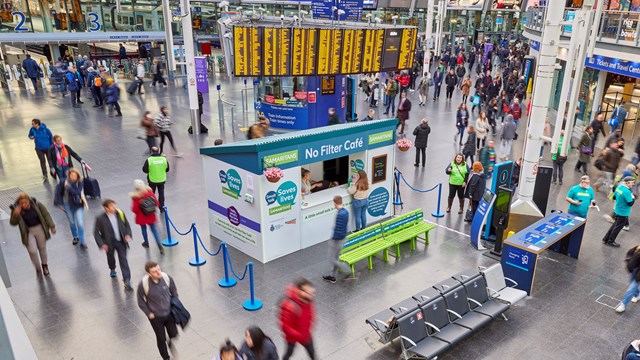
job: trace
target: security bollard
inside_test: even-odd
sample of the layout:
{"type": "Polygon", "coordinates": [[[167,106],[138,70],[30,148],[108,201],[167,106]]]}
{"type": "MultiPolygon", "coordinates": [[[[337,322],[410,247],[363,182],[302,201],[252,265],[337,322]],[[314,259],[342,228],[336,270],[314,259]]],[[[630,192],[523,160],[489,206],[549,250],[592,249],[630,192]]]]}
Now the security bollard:
{"type": "Polygon", "coordinates": [[[436,211],[432,213],[432,216],[439,218],[444,217],[444,213],[440,210],[441,203],[442,187],[442,183],[439,183],[438,186],[438,194],[437,209],[436,211]]]}
{"type": "Polygon", "coordinates": [[[253,268],[253,262],[248,262],[249,269],[250,291],[250,299],[245,301],[243,304],[243,309],[250,311],[254,311],[258,310],[262,308],[263,304],[261,300],[255,298],[253,268]]]}
{"type": "Polygon", "coordinates": [[[199,256],[198,234],[197,232],[196,223],[194,222],[193,221],[191,231],[192,229],[193,235],[194,247],[195,257],[189,260],[189,264],[192,266],[200,266],[205,264],[207,259],[201,258],[199,256]]]}
{"type": "Polygon", "coordinates": [[[228,250],[225,242],[222,243],[223,258],[224,274],[224,278],[220,279],[218,283],[220,287],[224,287],[224,288],[236,286],[237,281],[235,278],[231,278],[229,277],[228,262],[228,250]]]}
{"type": "Polygon", "coordinates": [[[164,247],[165,246],[170,247],[177,245],[178,243],[177,239],[171,237],[170,225],[169,221],[170,223],[168,212],[166,206],[164,206],[163,209],[165,217],[165,223],[167,234],[167,238],[163,239],[162,243],[164,247]]]}

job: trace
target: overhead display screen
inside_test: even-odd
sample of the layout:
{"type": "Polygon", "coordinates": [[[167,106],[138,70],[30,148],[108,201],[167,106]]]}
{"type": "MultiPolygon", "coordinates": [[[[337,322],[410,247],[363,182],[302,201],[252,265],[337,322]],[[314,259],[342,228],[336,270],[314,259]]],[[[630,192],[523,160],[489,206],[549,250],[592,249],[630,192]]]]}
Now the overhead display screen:
{"type": "Polygon", "coordinates": [[[402,39],[400,45],[399,57],[398,66],[397,66],[400,70],[412,68],[413,63],[415,54],[415,46],[417,33],[417,29],[404,29],[402,32],[402,39]]]}
{"type": "Polygon", "coordinates": [[[381,30],[365,30],[365,38],[363,44],[362,52],[363,56],[362,61],[362,73],[375,73],[380,71],[381,67],[381,61],[384,38],[384,30],[380,29],[381,30]]]}
{"type": "Polygon", "coordinates": [[[322,75],[339,74],[340,66],[340,60],[342,44],[342,29],[319,29],[318,44],[317,71],[317,75],[322,75]]]}
{"type": "Polygon", "coordinates": [[[234,56],[235,60],[234,65],[234,72],[235,76],[260,76],[262,67],[262,29],[258,28],[240,27],[234,27],[234,56]]]}
{"type": "Polygon", "coordinates": [[[362,72],[362,45],[364,37],[364,29],[345,29],[343,35],[342,58],[340,74],[356,74],[362,72]]]}
{"type": "Polygon", "coordinates": [[[291,69],[291,76],[312,75],[316,75],[317,43],[317,29],[304,29],[297,28],[293,29],[291,69]]]}
{"type": "Polygon", "coordinates": [[[263,64],[263,76],[285,76],[291,74],[291,55],[290,50],[291,30],[286,28],[264,28],[264,33],[263,37],[264,41],[263,64]]]}
{"type": "Polygon", "coordinates": [[[384,36],[384,42],[382,58],[382,71],[392,71],[398,68],[399,52],[403,33],[402,29],[386,29],[384,36]]]}

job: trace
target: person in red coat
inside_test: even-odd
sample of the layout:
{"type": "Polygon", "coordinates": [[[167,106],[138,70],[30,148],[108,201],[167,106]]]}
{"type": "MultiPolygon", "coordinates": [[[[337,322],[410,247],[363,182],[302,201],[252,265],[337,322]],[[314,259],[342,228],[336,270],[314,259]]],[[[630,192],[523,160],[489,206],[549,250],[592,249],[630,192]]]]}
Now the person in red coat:
{"type": "Polygon", "coordinates": [[[147,226],[149,227],[159,248],[161,254],[164,254],[164,249],[159,237],[156,224],[157,220],[156,210],[160,205],[152,189],[139,179],[135,179],[134,182],[135,191],[129,194],[132,200],[132,211],[135,215],[135,223],[140,226],[143,238],[142,247],[149,248],[148,236],[147,231],[147,226]],[[145,199],[151,199],[155,204],[155,209],[151,206],[150,201],[145,199]]]}
{"type": "Polygon", "coordinates": [[[280,310],[279,321],[281,329],[287,345],[287,349],[282,359],[288,360],[293,353],[296,343],[300,343],[306,350],[309,356],[312,360],[316,360],[311,331],[315,316],[315,308],[313,304],[315,289],[309,280],[302,278],[287,286],[284,297],[280,304],[280,310]]]}
{"type": "Polygon", "coordinates": [[[405,93],[407,92],[410,82],[410,75],[405,71],[404,71],[398,76],[397,80],[400,85],[400,94],[405,93]]]}

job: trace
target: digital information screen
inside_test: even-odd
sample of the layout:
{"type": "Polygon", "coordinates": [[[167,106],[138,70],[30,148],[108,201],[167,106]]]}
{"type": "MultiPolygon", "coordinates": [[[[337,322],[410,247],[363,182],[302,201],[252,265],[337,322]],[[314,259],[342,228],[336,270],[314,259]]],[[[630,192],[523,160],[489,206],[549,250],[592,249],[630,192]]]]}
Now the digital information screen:
{"type": "Polygon", "coordinates": [[[288,76],[291,72],[291,56],[290,51],[291,33],[291,29],[271,28],[264,28],[264,33],[263,74],[265,76],[288,76]]]}
{"type": "Polygon", "coordinates": [[[316,75],[317,43],[317,29],[305,29],[295,28],[293,31],[293,35],[291,52],[292,56],[291,63],[291,76],[312,75],[316,75]]]}
{"type": "Polygon", "coordinates": [[[365,32],[362,50],[362,73],[373,73],[380,72],[381,68],[381,60],[384,37],[384,30],[381,29],[377,30],[369,30],[368,28],[365,32]]]}
{"type": "Polygon", "coordinates": [[[399,57],[398,64],[398,69],[401,70],[408,69],[412,68],[415,54],[415,50],[417,31],[416,29],[402,29],[402,39],[400,45],[399,57]]]}
{"type": "Polygon", "coordinates": [[[386,29],[384,36],[384,42],[382,58],[382,71],[392,71],[398,68],[399,52],[400,45],[402,38],[403,29],[386,29]]]}
{"type": "Polygon", "coordinates": [[[342,43],[342,30],[338,29],[319,29],[318,43],[317,72],[318,75],[334,75],[340,73],[340,62],[342,43]]]}
{"type": "Polygon", "coordinates": [[[341,61],[341,74],[356,74],[361,72],[362,66],[362,48],[364,37],[364,30],[360,29],[345,29],[343,35],[343,41],[341,61]]]}
{"type": "Polygon", "coordinates": [[[234,76],[260,76],[262,72],[262,29],[258,28],[240,27],[234,27],[233,31],[234,37],[234,76]]]}

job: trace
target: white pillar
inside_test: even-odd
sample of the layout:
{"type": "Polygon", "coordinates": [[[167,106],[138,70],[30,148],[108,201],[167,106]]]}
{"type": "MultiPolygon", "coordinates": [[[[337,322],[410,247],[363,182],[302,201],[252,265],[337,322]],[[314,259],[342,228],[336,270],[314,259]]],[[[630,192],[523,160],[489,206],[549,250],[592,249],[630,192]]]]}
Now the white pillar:
{"type": "Polygon", "coordinates": [[[189,101],[189,105],[191,118],[191,124],[193,132],[196,135],[200,133],[198,106],[197,86],[195,72],[195,52],[192,25],[192,19],[190,9],[189,0],[181,0],[182,26],[187,77],[187,85],[189,101]]]}
{"type": "Polygon", "coordinates": [[[435,56],[439,56],[441,52],[441,45],[442,41],[443,25],[445,20],[446,14],[446,4],[444,0],[439,0],[438,7],[438,21],[436,27],[435,50],[435,56]]]}
{"type": "Polygon", "coordinates": [[[512,206],[512,212],[517,213],[538,216],[543,216],[532,200],[535,185],[538,161],[544,127],[544,123],[548,110],[548,94],[550,94],[553,81],[555,64],[560,36],[560,23],[563,19],[564,9],[564,1],[550,1],[547,6],[542,34],[540,53],[533,89],[531,103],[531,112],[528,121],[528,129],[525,139],[521,176],[518,191],[518,198],[512,206]]]}
{"type": "MultiPolygon", "coordinates": [[[[169,0],[162,0],[163,10],[163,16],[165,32],[166,39],[165,44],[165,54],[167,61],[167,67],[169,78],[173,80],[176,67],[175,60],[173,54],[173,45],[172,22],[172,14],[169,3],[169,0]]],[[[192,26],[189,24],[189,28],[192,26]]]]}
{"type": "Polygon", "coordinates": [[[590,124],[595,118],[598,112],[598,108],[602,105],[602,99],[604,95],[605,87],[606,80],[608,72],[599,69],[598,82],[597,80],[596,90],[594,96],[594,100],[592,106],[591,115],[589,120],[590,124]]]}
{"type": "Polygon", "coordinates": [[[423,67],[424,71],[428,71],[430,67],[430,51],[433,47],[433,24],[434,12],[435,0],[428,0],[428,1],[425,30],[425,42],[423,47],[424,51],[424,56],[423,67]]]}

